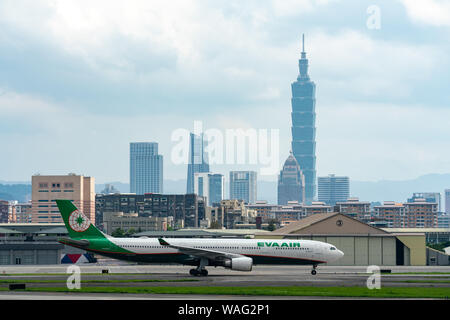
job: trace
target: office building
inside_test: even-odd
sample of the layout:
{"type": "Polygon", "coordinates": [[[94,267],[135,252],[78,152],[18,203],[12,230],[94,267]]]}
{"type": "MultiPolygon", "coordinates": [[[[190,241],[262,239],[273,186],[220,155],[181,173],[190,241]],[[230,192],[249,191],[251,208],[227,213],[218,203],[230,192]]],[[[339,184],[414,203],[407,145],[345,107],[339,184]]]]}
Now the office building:
{"type": "Polygon", "coordinates": [[[398,203],[387,201],[381,206],[374,206],[375,216],[385,221],[388,228],[434,228],[438,226],[438,217],[437,204],[428,202],[422,199],[416,199],[415,202],[398,203]]]}
{"type": "Polygon", "coordinates": [[[365,223],[369,223],[371,220],[371,207],[370,202],[363,202],[356,198],[350,198],[346,201],[340,202],[336,202],[335,211],[349,216],[365,223]]]}
{"type": "Polygon", "coordinates": [[[260,217],[262,223],[267,223],[271,221],[271,220],[275,218],[273,211],[279,208],[281,208],[281,206],[276,204],[270,204],[266,201],[257,201],[253,204],[247,204],[246,206],[247,208],[252,209],[256,211],[257,217],[260,217]]]}
{"type": "Polygon", "coordinates": [[[450,189],[445,189],[445,212],[450,215],[450,189]]]}
{"type": "Polygon", "coordinates": [[[237,200],[242,200],[248,204],[252,204],[256,202],[257,198],[257,173],[254,171],[230,171],[230,199],[237,200]]]}
{"type": "Polygon", "coordinates": [[[167,231],[167,228],[172,217],[139,217],[137,213],[131,213],[125,214],[122,212],[107,212],[103,214],[103,225],[104,231],[108,234],[112,234],[115,230],[120,229],[125,232],[131,232],[132,230],[136,233],[148,231],[167,231]]]}
{"type": "Polygon", "coordinates": [[[299,62],[299,74],[297,81],[293,82],[291,87],[292,91],[292,147],[292,151],[305,177],[305,200],[308,204],[314,201],[316,193],[316,136],[315,117],[316,119],[315,106],[316,102],[315,95],[316,88],[315,83],[311,81],[308,72],[308,59],[306,59],[306,55],[304,47],[304,35],[303,37],[303,48],[299,62]]]}
{"type": "Polygon", "coordinates": [[[246,207],[243,200],[222,200],[218,207],[211,208],[211,222],[214,224],[218,224],[219,227],[223,227],[227,229],[233,229],[240,225],[244,224],[254,223],[257,215],[255,210],[250,209],[246,207]]]}
{"type": "Polygon", "coordinates": [[[179,195],[151,194],[140,195],[132,194],[111,194],[105,195],[101,194],[97,194],[95,202],[96,210],[96,219],[100,222],[96,225],[104,231],[103,221],[105,213],[122,213],[127,216],[129,214],[137,214],[138,217],[155,217],[168,218],[167,222],[169,227],[176,229],[187,227],[200,227],[206,218],[206,204],[204,198],[195,194],[179,195]]]}
{"type": "Polygon", "coordinates": [[[297,161],[291,152],[289,156],[285,162],[283,168],[280,172],[278,179],[278,205],[286,205],[290,201],[296,201],[301,204],[305,199],[305,179],[301,169],[297,161]]]}
{"type": "Polygon", "coordinates": [[[449,214],[445,214],[443,213],[438,215],[438,228],[445,228],[450,230],[450,216],[449,214]]]}
{"type": "Polygon", "coordinates": [[[406,227],[411,228],[438,228],[438,207],[437,203],[432,202],[428,202],[423,199],[415,199],[415,202],[410,202],[404,203],[406,210],[407,221],[406,222],[406,227]]]}
{"type": "Polygon", "coordinates": [[[189,157],[187,179],[187,194],[191,194],[194,193],[194,177],[195,173],[206,173],[210,171],[209,166],[208,155],[205,149],[207,144],[204,139],[204,134],[196,135],[192,133],[190,134],[189,157]]]}
{"type": "Polygon", "coordinates": [[[0,200],[0,223],[8,223],[9,207],[9,202],[4,200],[0,200]]]}
{"type": "Polygon", "coordinates": [[[91,222],[95,224],[95,179],[92,177],[85,177],[80,175],[71,174],[67,175],[44,176],[38,175],[32,176],[32,223],[59,223],[63,222],[56,204],[56,199],[65,199],[72,200],[75,206],[89,218],[91,222]]]}
{"type": "Polygon", "coordinates": [[[206,198],[207,204],[208,206],[212,206],[216,203],[219,203],[224,197],[224,179],[223,175],[219,174],[207,173],[194,173],[194,193],[198,195],[206,198]]]}
{"type": "Polygon", "coordinates": [[[344,176],[336,176],[332,174],[325,177],[318,177],[318,200],[321,202],[325,202],[326,204],[334,206],[338,202],[343,202],[348,200],[350,193],[349,178],[344,176]]]}
{"type": "Polygon", "coordinates": [[[152,142],[145,142],[141,143],[130,143],[130,192],[138,194],[153,193],[163,193],[163,156],[158,154],[158,143],[152,142]]]}
{"type": "Polygon", "coordinates": [[[16,222],[19,223],[32,223],[32,206],[31,202],[27,203],[18,203],[15,205],[16,211],[16,222]]]}
{"type": "Polygon", "coordinates": [[[416,199],[422,199],[426,201],[426,202],[435,203],[437,204],[438,212],[442,212],[441,209],[441,194],[437,192],[422,192],[420,193],[413,193],[413,197],[406,199],[408,200],[406,201],[411,203],[416,201],[416,199]]]}

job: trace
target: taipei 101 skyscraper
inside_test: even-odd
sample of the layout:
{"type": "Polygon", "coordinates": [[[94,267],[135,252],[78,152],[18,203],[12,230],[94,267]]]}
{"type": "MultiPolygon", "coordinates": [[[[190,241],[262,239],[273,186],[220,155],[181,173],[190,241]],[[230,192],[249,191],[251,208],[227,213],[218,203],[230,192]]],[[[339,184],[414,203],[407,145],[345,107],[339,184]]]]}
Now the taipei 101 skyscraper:
{"type": "Polygon", "coordinates": [[[316,116],[315,111],[315,83],[310,80],[308,73],[308,60],[304,48],[304,34],[302,39],[303,47],[299,62],[299,75],[296,81],[292,83],[292,137],[292,151],[305,177],[305,203],[309,204],[315,199],[316,191],[316,147],[315,134],[316,136],[315,119],[316,116]]]}

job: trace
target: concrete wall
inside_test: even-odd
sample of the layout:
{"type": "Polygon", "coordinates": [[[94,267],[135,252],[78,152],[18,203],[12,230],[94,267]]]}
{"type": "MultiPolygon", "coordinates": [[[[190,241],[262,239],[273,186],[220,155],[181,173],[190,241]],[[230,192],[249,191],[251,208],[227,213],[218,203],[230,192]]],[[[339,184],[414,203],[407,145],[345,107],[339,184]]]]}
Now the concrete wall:
{"type": "MultiPolygon", "coordinates": [[[[409,248],[409,255],[410,265],[415,266],[426,266],[426,249],[425,236],[424,234],[410,235],[399,235],[395,235],[405,246],[409,248]]],[[[407,261],[406,256],[405,257],[405,261],[407,261]]]]}
{"type": "Polygon", "coordinates": [[[450,256],[446,254],[443,252],[430,248],[426,247],[427,259],[427,265],[432,266],[445,266],[450,265],[450,256]]]}

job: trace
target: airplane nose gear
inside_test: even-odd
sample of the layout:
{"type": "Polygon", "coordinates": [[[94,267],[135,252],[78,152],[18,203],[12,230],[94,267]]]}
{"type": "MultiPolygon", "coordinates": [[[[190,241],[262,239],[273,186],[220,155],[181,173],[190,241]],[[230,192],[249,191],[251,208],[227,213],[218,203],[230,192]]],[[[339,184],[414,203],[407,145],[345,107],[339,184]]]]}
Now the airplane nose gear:
{"type": "Polygon", "coordinates": [[[311,272],[312,275],[316,275],[317,274],[316,267],[317,269],[317,265],[313,265],[313,270],[311,272]]]}

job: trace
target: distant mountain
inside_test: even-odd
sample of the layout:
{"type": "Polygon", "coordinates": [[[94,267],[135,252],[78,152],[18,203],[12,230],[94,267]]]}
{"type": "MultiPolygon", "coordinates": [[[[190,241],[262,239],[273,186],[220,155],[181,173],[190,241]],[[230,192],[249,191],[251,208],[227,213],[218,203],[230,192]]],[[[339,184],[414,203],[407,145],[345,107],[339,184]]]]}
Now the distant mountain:
{"type": "Polygon", "coordinates": [[[20,202],[26,202],[30,200],[31,200],[32,195],[31,194],[31,184],[0,184],[0,200],[16,200],[20,202]]]}
{"type": "Polygon", "coordinates": [[[450,189],[450,174],[427,174],[411,180],[403,180],[399,181],[389,180],[381,180],[376,182],[358,181],[354,181],[350,180],[350,192],[352,196],[357,196],[360,200],[371,201],[391,201],[404,202],[411,197],[414,192],[441,192],[441,204],[444,204],[444,189],[450,189]]]}

